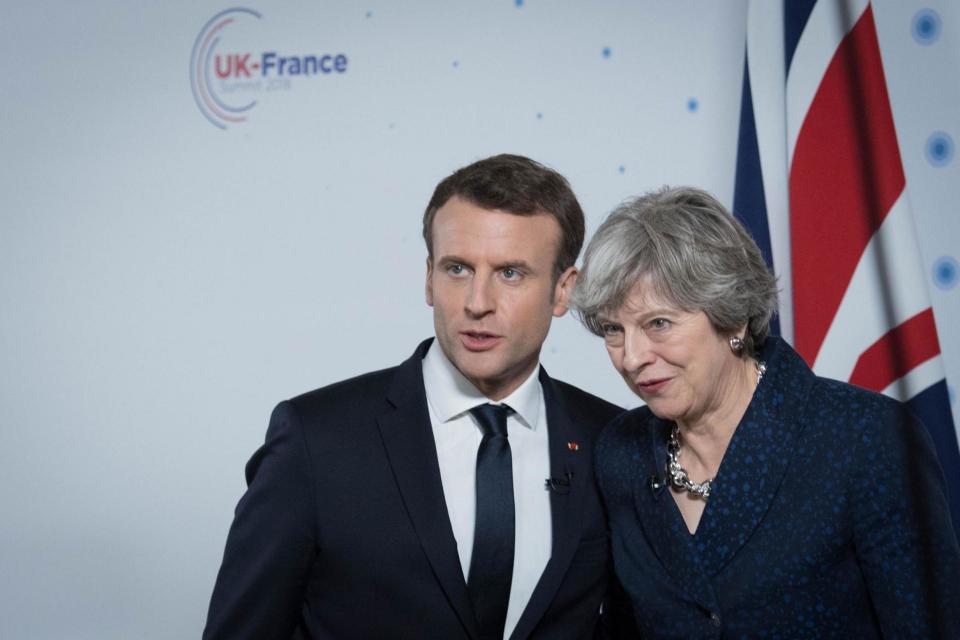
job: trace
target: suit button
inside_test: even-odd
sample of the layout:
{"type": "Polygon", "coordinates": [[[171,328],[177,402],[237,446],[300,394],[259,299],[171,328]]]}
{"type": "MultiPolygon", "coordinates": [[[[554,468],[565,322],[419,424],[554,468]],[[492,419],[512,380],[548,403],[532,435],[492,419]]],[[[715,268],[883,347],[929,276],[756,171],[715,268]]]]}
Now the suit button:
{"type": "Polygon", "coordinates": [[[719,628],[722,625],[721,620],[718,614],[716,613],[711,613],[710,617],[712,622],[715,627],[719,628]]]}

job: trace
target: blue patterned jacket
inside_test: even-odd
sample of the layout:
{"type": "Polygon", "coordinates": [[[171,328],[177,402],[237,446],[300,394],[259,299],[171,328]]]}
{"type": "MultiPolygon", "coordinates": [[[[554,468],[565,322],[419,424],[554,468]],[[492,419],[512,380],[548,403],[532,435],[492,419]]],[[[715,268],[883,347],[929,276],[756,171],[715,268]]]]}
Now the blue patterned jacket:
{"type": "Polygon", "coordinates": [[[927,430],[896,401],[847,384],[817,377],[784,341],[771,337],[760,355],[769,367],[727,449],[695,536],[689,533],[669,491],[655,487],[665,477],[666,443],[671,423],[660,420],[644,407],[623,414],[606,428],[596,447],[596,471],[610,520],[615,567],[630,602],[640,632],[644,639],[745,638],[960,638],[960,552],[950,519],[944,480],[927,430]]]}

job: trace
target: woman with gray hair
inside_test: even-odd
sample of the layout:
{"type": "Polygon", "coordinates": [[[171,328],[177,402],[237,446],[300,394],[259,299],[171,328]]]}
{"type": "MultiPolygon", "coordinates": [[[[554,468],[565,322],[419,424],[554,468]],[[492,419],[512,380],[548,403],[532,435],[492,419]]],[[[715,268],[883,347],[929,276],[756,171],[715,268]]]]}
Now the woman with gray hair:
{"type": "Polygon", "coordinates": [[[613,365],[647,406],[622,414],[602,434],[596,448],[597,481],[609,511],[615,569],[632,606],[632,613],[642,638],[758,637],[783,638],[960,638],[960,551],[950,519],[943,476],[926,429],[895,400],[840,382],[816,377],[789,344],[769,334],[769,323],[776,306],[776,283],[748,232],[711,195],[694,188],[667,188],[624,203],[607,218],[589,243],[573,301],[585,326],[604,340],[613,365]]]}

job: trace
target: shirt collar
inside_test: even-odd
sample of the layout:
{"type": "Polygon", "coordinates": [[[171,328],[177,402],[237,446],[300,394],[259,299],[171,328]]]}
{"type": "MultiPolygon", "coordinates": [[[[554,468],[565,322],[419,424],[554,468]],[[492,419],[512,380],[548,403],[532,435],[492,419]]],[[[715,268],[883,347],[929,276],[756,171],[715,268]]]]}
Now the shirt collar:
{"type": "Polygon", "coordinates": [[[433,412],[440,422],[445,423],[463,414],[476,406],[489,402],[508,405],[522,424],[532,430],[536,430],[539,418],[542,390],[539,384],[539,364],[523,383],[507,397],[498,402],[486,398],[454,365],[444,353],[438,342],[434,340],[423,360],[423,374],[426,397],[433,412]]]}

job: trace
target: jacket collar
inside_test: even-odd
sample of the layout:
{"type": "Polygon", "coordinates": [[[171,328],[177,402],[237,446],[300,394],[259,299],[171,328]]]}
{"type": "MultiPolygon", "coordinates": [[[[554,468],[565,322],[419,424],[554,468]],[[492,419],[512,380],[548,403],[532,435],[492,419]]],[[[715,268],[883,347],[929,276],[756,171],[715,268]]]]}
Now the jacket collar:
{"type": "MultiPolygon", "coordinates": [[[[427,351],[422,361],[422,372],[428,404],[436,418],[441,422],[446,422],[481,404],[492,402],[465,377],[446,356],[438,343],[434,342],[427,351]]],[[[538,375],[540,368],[539,364],[525,380],[508,396],[496,402],[509,406],[513,411],[518,422],[529,429],[536,429],[540,421],[541,387],[538,375]]]]}

